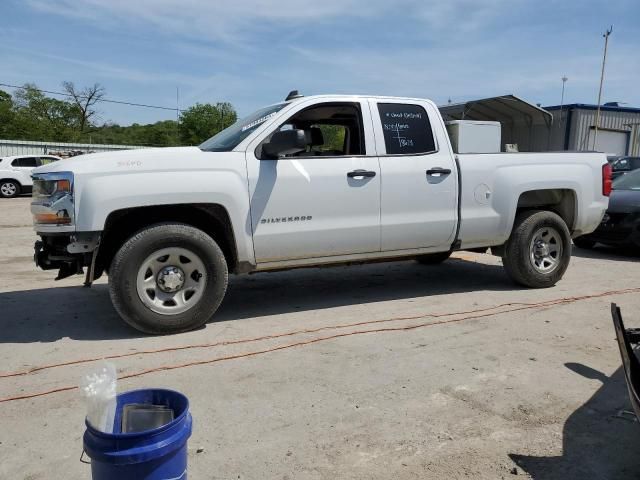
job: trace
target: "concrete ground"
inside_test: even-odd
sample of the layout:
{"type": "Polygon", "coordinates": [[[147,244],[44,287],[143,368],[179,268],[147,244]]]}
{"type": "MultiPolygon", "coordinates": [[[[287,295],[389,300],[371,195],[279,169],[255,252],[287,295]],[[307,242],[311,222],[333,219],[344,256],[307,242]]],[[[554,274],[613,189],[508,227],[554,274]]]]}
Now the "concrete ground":
{"type": "MultiPolygon", "coordinates": [[[[496,257],[462,252],[441,266],[423,266],[410,261],[352,267],[301,270],[232,278],[226,299],[214,321],[199,331],[164,337],[145,337],[123,324],[110,305],[104,278],[91,289],[82,289],[80,276],[54,283],[55,273],[36,270],[32,262],[33,234],[27,198],[0,201],[0,371],[6,372],[104,355],[133,354],[113,361],[121,376],[151,368],[226,357],[343,334],[384,328],[388,331],[355,334],[236,359],[152,373],[119,382],[119,390],[157,386],[180,390],[190,398],[195,427],[189,443],[189,472],[192,479],[310,479],[473,478],[608,479],[637,478],[640,473],[640,425],[623,411],[630,410],[609,311],[610,301],[620,304],[628,324],[640,327],[640,294],[618,294],[523,309],[523,305],[495,306],[514,302],[534,303],[637,287],[640,283],[640,257],[625,256],[606,249],[576,250],[566,277],[553,289],[526,290],[509,283],[496,257]],[[135,353],[144,350],[238,340],[246,342],[149,354],[135,353]],[[290,332],[287,336],[257,340],[250,339],[290,332]],[[387,330],[407,326],[420,326],[410,330],[387,330]],[[489,308],[481,313],[460,313],[489,308]]],[[[80,462],[85,408],[77,389],[35,398],[0,403],[0,478],[39,479],[90,478],[90,467],[80,462]]],[[[75,385],[95,362],[43,370],[23,376],[0,378],[0,399],[75,385]]]]}

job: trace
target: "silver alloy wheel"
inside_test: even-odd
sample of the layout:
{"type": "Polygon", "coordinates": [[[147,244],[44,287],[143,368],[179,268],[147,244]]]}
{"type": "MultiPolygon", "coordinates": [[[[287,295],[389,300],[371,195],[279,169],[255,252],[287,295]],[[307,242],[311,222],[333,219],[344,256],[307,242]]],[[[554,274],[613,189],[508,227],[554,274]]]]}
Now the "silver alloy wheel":
{"type": "Polygon", "coordinates": [[[8,196],[14,196],[17,192],[17,188],[15,184],[11,182],[6,182],[1,184],[0,187],[0,191],[3,195],[8,196]]]}
{"type": "Polygon", "coordinates": [[[136,286],[139,297],[147,307],[158,314],[171,315],[183,313],[197,304],[204,292],[207,280],[207,273],[203,262],[196,254],[189,250],[177,247],[172,247],[159,250],[148,256],[142,263],[138,271],[136,286]]]}
{"type": "Polygon", "coordinates": [[[557,230],[551,227],[544,227],[539,229],[534,234],[530,246],[530,260],[533,267],[540,273],[547,274],[552,272],[559,266],[563,251],[562,238],[557,230]]]}

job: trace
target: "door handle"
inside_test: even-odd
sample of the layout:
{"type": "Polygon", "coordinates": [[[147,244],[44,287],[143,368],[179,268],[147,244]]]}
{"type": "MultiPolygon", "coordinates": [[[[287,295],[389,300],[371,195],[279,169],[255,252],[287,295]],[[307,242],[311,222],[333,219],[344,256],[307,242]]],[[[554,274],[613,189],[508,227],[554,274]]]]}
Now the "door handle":
{"type": "Polygon", "coordinates": [[[436,168],[429,169],[425,172],[428,176],[437,175],[447,175],[451,174],[451,169],[447,169],[439,167],[434,167],[436,168]]]}
{"type": "Polygon", "coordinates": [[[376,172],[374,171],[360,170],[361,169],[357,170],[351,171],[347,173],[347,177],[351,178],[360,177],[367,177],[371,178],[376,176],[376,172]]]}

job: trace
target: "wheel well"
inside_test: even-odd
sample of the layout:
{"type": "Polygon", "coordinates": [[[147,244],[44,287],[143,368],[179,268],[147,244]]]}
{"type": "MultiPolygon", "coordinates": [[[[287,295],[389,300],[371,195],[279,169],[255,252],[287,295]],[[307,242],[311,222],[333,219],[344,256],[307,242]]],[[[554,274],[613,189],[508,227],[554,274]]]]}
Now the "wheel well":
{"type": "Polygon", "coordinates": [[[565,222],[570,232],[573,232],[577,214],[577,210],[576,195],[574,191],[569,189],[544,189],[540,190],[535,190],[524,192],[519,196],[517,207],[517,213],[526,210],[539,209],[552,211],[560,216],[565,222]]]}
{"type": "Polygon", "coordinates": [[[235,271],[237,264],[237,253],[234,235],[229,216],[225,208],[217,204],[185,204],[183,205],[169,205],[131,208],[116,211],[111,213],[106,220],[96,262],[96,271],[108,270],[111,262],[115,254],[125,241],[138,231],[153,224],[164,222],[174,222],[187,224],[197,228],[208,234],[218,243],[224,254],[230,271],[235,271]]]}
{"type": "Polygon", "coordinates": [[[21,188],[22,188],[22,185],[17,179],[8,177],[6,178],[1,178],[0,176],[0,182],[7,181],[11,181],[15,183],[21,188]]]}

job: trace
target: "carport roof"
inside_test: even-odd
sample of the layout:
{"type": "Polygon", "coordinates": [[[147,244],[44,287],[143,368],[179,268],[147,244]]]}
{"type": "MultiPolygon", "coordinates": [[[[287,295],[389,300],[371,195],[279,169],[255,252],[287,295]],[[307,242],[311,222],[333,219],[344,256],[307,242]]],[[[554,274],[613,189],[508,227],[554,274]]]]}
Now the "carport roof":
{"type": "Polygon", "coordinates": [[[498,121],[502,123],[524,123],[529,126],[536,125],[542,125],[551,126],[553,118],[551,113],[514,95],[510,94],[506,95],[474,100],[458,103],[439,106],[439,109],[445,120],[481,120],[498,121]]]}
{"type": "MultiPolygon", "coordinates": [[[[640,107],[631,107],[621,106],[613,102],[608,104],[604,104],[600,106],[600,110],[603,111],[623,112],[630,113],[640,113],[640,107]]],[[[597,105],[591,104],[585,104],[575,103],[571,104],[548,106],[545,107],[546,110],[557,110],[561,109],[566,110],[572,109],[593,110],[597,110],[597,105]]]]}

